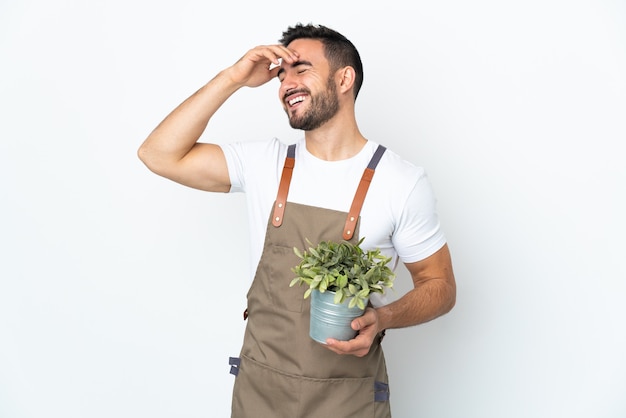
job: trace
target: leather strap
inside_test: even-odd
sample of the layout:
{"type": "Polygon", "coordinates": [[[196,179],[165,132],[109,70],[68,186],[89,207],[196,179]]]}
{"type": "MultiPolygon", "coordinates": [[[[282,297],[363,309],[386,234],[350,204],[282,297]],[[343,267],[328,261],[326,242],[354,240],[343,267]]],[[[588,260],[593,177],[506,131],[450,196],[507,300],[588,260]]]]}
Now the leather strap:
{"type": "Polygon", "coordinates": [[[374,175],[375,169],[386,149],[383,145],[379,145],[363,174],[354,197],[353,201],[344,226],[343,237],[346,241],[352,238],[368,189],[374,175]]]}
{"type": "MultiPolygon", "coordinates": [[[[363,174],[354,197],[353,201],[344,226],[343,238],[349,241],[352,237],[370,184],[374,175],[375,169],[386,150],[385,146],[379,145],[363,174]]],[[[288,146],[287,156],[285,160],[273,213],[272,220],[273,226],[278,227],[282,225],[283,217],[294,166],[295,166],[295,144],[288,146]]]]}
{"type": "Polygon", "coordinates": [[[276,200],[274,206],[272,221],[273,226],[278,227],[282,225],[283,217],[288,194],[290,182],[295,164],[295,149],[296,145],[294,143],[288,147],[287,156],[285,160],[278,191],[276,200]]]}

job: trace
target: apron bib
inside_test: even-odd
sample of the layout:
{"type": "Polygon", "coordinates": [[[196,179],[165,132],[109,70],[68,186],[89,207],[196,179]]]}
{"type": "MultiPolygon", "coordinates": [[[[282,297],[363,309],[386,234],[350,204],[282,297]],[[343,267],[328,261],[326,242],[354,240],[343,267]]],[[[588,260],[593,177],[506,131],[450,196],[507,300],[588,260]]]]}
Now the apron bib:
{"type": "Polygon", "coordinates": [[[263,251],[253,282],[248,293],[247,323],[240,357],[231,359],[231,373],[236,375],[232,404],[232,418],[349,418],[390,418],[388,380],[384,356],[380,342],[382,335],[375,340],[368,354],[361,358],[349,355],[337,355],[309,337],[310,300],[302,298],[307,286],[288,287],[295,274],[290,269],[300,262],[292,248],[308,249],[307,239],[315,244],[324,240],[358,240],[358,214],[373,174],[373,170],[385,149],[380,147],[365,172],[349,213],[294,203],[286,201],[288,189],[295,158],[295,145],[289,148],[274,210],[268,223],[263,251]]]}

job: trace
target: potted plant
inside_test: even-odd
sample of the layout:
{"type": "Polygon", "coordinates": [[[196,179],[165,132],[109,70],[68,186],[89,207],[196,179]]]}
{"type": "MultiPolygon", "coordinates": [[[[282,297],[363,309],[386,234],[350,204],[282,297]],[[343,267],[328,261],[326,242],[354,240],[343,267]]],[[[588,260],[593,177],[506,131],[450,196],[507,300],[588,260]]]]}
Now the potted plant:
{"type": "Polygon", "coordinates": [[[311,296],[311,312],[310,335],[314,340],[323,343],[330,337],[342,340],[349,340],[357,334],[349,325],[353,319],[362,315],[372,293],[384,293],[387,288],[392,288],[395,275],[388,265],[392,258],[381,254],[380,249],[363,250],[360,246],[364,239],[362,238],[355,244],[345,241],[338,242],[324,241],[315,246],[307,240],[311,247],[303,251],[294,247],[294,252],[302,261],[291,269],[297,276],[291,281],[290,286],[306,284],[310,287],[304,293],[305,299],[311,296]]]}

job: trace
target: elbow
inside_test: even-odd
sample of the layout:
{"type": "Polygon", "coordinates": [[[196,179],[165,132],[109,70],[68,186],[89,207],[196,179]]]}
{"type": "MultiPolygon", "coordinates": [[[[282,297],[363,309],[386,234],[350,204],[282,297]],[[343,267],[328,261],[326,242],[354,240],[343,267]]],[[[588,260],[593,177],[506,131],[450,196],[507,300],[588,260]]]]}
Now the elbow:
{"type": "Polygon", "coordinates": [[[454,289],[451,293],[449,299],[448,298],[448,303],[446,307],[446,313],[450,312],[455,306],[456,304],[456,289],[454,289]]]}
{"type": "Polygon", "coordinates": [[[143,143],[139,148],[137,151],[137,156],[141,162],[142,162],[147,166],[149,166],[150,160],[149,156],[150,154],[145,143],[143,143]]]}
{"type": "Polygon", "coordinates": [[[150,148],[144,142],[137,151],[137,156],[142,163],[151,171],[158,174],[159,170],[158,169],[158,159],[153,152],[151,152],[150,148]]]}
{"type": "Polygon", "coordinates": [[[456,285],[453,280],[452,284],[451,282],[448,286],[446,301],[443,308],[444,310],[443,314],[447,314],[448,313],[455,307],[456,303],[456,285]]]}
{"type": "Polygon", "coordinates": [[[145,159],[145,152],[143,148],[143,146],[141,146],[137,151],[137,156],[140,161],[145,164],[146,164],[145,159]]]}

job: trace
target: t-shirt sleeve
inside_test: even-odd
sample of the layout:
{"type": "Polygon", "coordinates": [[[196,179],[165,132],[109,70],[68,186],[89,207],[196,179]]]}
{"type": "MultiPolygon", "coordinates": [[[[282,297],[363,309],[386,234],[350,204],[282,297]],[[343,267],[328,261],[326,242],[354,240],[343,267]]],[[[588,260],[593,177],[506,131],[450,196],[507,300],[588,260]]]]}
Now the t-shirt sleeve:
{"type": "Polygon", "coordinates": [[[245,149],[240,142],[221,145],[226,160],[231,186],[230,192],[245,192],[245,174],[244,169],[245,149]]]}
{"type": "Polygon", "coordinates": [[[416,262],[424,259],[433,254],[446,243],[446,238],[440,226],[439,218],[436,209],[436,198],[425,171],[418,178],[405,203],[395,231],[392,237],[393,244],[401,260],[406,263],[416,262]]]}
{"type": "Polygon", "coordinates": [[[224,145],[221,145],[226,161],[231,184],[230,192],[251,192],[258,193],[260,188],[264,193],[266,188],[270,189],[277,180],[278,169],[281,167],[279,163],[286,153],[286,146],[280,142],[276,137],[268,141],[257,141],[235,142],[224,145]]]}

